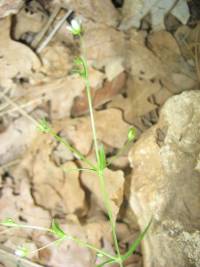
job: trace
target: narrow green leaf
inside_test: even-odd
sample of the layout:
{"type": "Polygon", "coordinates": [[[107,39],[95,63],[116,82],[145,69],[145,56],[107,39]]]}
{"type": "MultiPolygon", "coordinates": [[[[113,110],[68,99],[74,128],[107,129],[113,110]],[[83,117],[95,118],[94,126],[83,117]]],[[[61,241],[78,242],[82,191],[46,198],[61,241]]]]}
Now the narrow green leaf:
{"type": "Polygon", "coordinates": [[[131,127],[128,132],[128,141],[130,142],[134,140],[136,136],[136,129],[133,127],[131,127]]]}
{"type": "Polygon", "coordinates": [[[149,229],[150,226],[152,222],[152,218],[149,223],[145,229],[134,242],[130,247],[130,248],[127,253],[126,253],[122,256],[122,260],[125,261],[128,257],[132,255],[132,254],[137,248],[143,239],[149,229]]]}
{"type": "Polygon", "coordinates": [[[44,118],[40,120],[39,123],[38,127],[37,127],[39,131],[41,131],[43,133],[49,133],[51,130],[51,128],[49,124],[46,120],[46,118],[45,120],[44,118]]]}
{"type": "Polygon", "coordinates": [[[81,57],[79,57],[75,59],[74,62],[76,66],[77,66],[76,71],[80,76],[86,79],[87,77],[87,69],[85,60],[81,57]]]}
{"type": "Polygon", "coordinates": [[[74,64],[77,65],[83,65],[83,59],[81,57],[77,57],[76,59],[75,57],[74,64]]]}
{"type": "Polygon", "coordinates": [[[99,151],[99,161],[100,159],[99,166],[100,170],[104,170],[106,167],[106,157],[103,145],[101,145],[99,151]]]}
{"type": "Polygon", "coordinates": [[[4,226],[13,227],[17,226],[17,223],[11,218],[7,218],[9,219],[6,219],[1,222],[0,223],[0,224],[4,226]]]}
{"type": "Polygon", "coordinates": [[[65,238],[66,236],[65,232],[63,231],[58,223],[58,221],[57,223],[54,219],[52,222],[51,228],[51,232],[57,236],[59,238],[65,238]]]}

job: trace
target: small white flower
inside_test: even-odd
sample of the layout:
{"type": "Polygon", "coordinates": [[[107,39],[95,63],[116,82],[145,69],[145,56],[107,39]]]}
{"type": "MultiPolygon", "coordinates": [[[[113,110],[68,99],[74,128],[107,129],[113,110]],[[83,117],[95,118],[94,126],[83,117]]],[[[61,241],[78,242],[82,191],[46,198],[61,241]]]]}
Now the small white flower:
{"type": "Polygon", "coordinates": [[[67,29],[74,35],[80,35],[82,31],[81,22],[79,19],[72,19],[71,24],[70,26],[67,26],[67,29]]]}

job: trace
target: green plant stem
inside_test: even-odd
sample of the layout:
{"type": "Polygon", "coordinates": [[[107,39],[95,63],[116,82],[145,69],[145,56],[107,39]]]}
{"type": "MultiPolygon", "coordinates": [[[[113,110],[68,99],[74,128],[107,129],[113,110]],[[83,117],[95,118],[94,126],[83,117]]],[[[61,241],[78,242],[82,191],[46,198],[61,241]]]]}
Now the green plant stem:
{"type": "Polygon", "coordinates": [[[55,140],[59,142],[60,143],[61,143],[69,150],[73,153],[81,160],[88,164],[91,168],[95,170],[96,168],[97,167],[93,165],[82,153],[72,146],[65,140],[61,137],[54,131],[51,129],[49,132],[50,135],[55,138],[55,140]]]}
{"type": "MultiPolygon", "coordinates": [[[[91,244],[88,243],[79,239],[79,238],[66,234],[65,234],[64,238],[61,238],[54,241],[36,250],[31,252],[32,253],[43,249],[59,241],[59,240],[63,240],[66,239],[71,240],[78,244],[82,246],[84,246],[91,249],[96,252],[100,253],[106,257],[113,260],[117,260],[115,259],[117,258],[105,252],[104,251],[97,248],[91,244]]],[[[25,229],[41,231],[48,232],[52,234],[52,229],[43,227],[30,225],[20,224],[16,224],[16,226],[12,226],[11,229],[6,230],[5,232],[6,232],[12,229],[17,229],[17,228],[21,229],[25,229]]],[[[0,224],[0,225],[5,226],[5,224],[1,223],[0,224]]],[[[4,232],[5,231],[2,231],[2,235],[4,232]]]]}
{"type": "MultiPolygon", "coordinates": [[[[110,222],[112,230],[112,234],[115,247],[117,254],[119,259],[121,259],[121,256],[118,243],[116,232],[116,225],[113,216],[111,207],[108,193],[106,189],[104,173],[104,171],[99,171],[98,174],[100,182],[100,186],[103,197],[104,202],[106,209],[108,213],[108,215],[110,222]]],[[[121,264],[120,262],[120,266],[124,266],[121,264]]]]}
{"type": "MultiPolygon", "coordinates": [[[[84,66],[86,72],[85,79],[86,91],[88,102],[88,106],[89,108],[91,125],[93,137],[97,163],[98,167],[97,173],[99,177],[101,193],[102,193],[104,204],[108,214],[111,225],[113,238],[115,247],[119,261],[119,263],[120,267],[124,267],[121,261],[121,256],[120,252],[117,238],[116,233],[116,226],[112,213],[112,209],[111,209],[109,197],[107,192],[105,182],[104,171],[99,168],[100,164],[99,148],[98,145],[96,128],[94,116],[94,112],[92,102],[92,98],[91,94],[89,77],[88,64],[83,54],[83,58],[84,66]]],[[[81,41],[82,43],[82,37],[81,39],[80,37],[81,41]]]]}
{"type": "Polygon", "coordinates": [[[83,246],[93,250],[103,255],[108,258],[115,260],[116,260],[116,257],[109,254],[105,252],[104,251],[97,248],[92,245],[81,240],[75,237],[72,237],[69,239],[73,240],[73,241],[81,246],[83,246]]]}
{"type": "MultiPolygon", "coordinates": [[[[16,229],[18,228],[27,229],[41,231],[48,232],[52,232],[51,229],[43,227],[37,226],[28,225],[22,224],[16,224],[16,226],[7,226],[9,227],[13,228],[11,229],[16,228],[16,229]]],[[[6,226],[4,223],[0,223],[0,225],[5,226],[6,226]]]]}
{"type": "Polygon", "coordinates": [[[55,240],[51,242],[46,245],[44,245],[44,246],[34,250],[30,251],[29,255],[30,254],[33,254],[40,251],[53,245],[64,240],[66,238],[61,238],[56,240],[55,240]]]}
{"type": "MultiPolygon", "coordinates": [[[[86,87],[86,91],[88,102],[89,109],[90,113],[90,118],[92,130],[94,143],[95,150],[97,162],[98,166],[100,162],[99,151],[98,143],[97,139],[96,128],[94,117],[94,114],[92,102],[92,98],[90,88],[90,83],[89,78],[88,76],[85,80],[86,87]]],[[[87,68],[87,65],[86,66],[87,68]]]]}
{"type": "Polygon", "coordinates": [[[126,151],[131,143],[130,141],[127,141],[124,145],[117,153],[117,154],[112,157],[108,160],[107,165],[108,167],[111,163],[112,165],[112,162],[126,151]]]}

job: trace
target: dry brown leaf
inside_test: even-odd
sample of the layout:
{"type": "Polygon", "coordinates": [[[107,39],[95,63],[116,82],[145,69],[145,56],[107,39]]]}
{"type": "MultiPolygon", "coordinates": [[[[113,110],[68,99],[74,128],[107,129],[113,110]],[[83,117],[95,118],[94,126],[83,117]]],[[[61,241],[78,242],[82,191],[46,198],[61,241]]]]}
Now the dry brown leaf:
{"type": "Polygon", "coordinates": [[[86,55],[88,60],[93,62],[93,64],[99,68],[113,64],[113,60],[117,60],[121,59],[123,62],[123,58],[125,51],[125,47],[124,34],[112,28],[105,25],[101,25],[93,23],[89,23],[86,28],[85,33],[83,37],[84,48],[86,52],[86,55]]]}
{"type": "Polygon", "coordinates": [[[14,189],[13,191],[12,185],[4,185],[4,188],[2,190],[2,195],[0,199],[0,208],[1,212],[0,216],[0,220],[3,220],[7,218],[11,218],[17,221],[22,218],[30,225],[45,227],[49,227],[50,221],[50,216],[48,212],[40,207],[35,205],[34,201],[31,194],[31,187],[28,181],[27,173],[20,170],[18,170],[21,180],[18,184],[18,194],[14,194],[14,189]]]}
{"type": "MultiPolygon", "coordinates": [[[[0,134],[0,147],[1,145],[0,154],[0,165],[2,165],[14,160],[20,157],[22,157],[25,152],[32,143],[34,139],[37,135],[37,130],[35,124],[31,121],[24,117],[22,117],[13,121],[5,131],[0,134]]],[[[42,116],[43,112],[42,114],[39,110],[33,113],[36,115],[42,116]]]]}
{"type": "Polygon", "coordinates": [[[79,181],[79,172],[73,170],[77,168],[74,162],[68,162],[62,165],[62,167],[56,166],[51,157],[52,153],[55,143],[49,140],[46,140],[46,136],[42,136],[34,145],[34,152],[32,151],[33,155],[29,155],[34,158],[31,161],[31,166],[29,166],[29,172],[31,172],[32,181],[34,189],[34,196],[37,203],[42,206],[50,210],[55,214],[58,212],[66,214],[83,211],[85,207],[85,195],[79,181]],[[48,201],[45,200],[48,194],[48,201]],[[43,148],[38,151],[41,146],[43,148]]]}
{"type": "MultiPolygon", "coordinates": [[[[126,80],[126,76],[124,72],[118,75],[115,79],[110,82],[109,81],[105,82],[105,83],[103,87],[97,90],[92,90],[93,100],[93,107],[97,107],[111,100],[112,98],[123,90],[125,86],[126,80]]],[[[72,115],[74,116],[78,116],[88,112],[88,102],[87,97],[85,92],[83,96],[84,97],[79,97],[75,99],[74,104],[72,108],[72,115]]]]}
{"type": "Polygon", "coordinates": [[[149,45],[154,53],[161,61],[164,67],[165,72],[165,76],[162,76],[162,81],[165,87],[169,88],[171,92],[177,93],[190,89],[194,88],[197,84],[197,77],[195,73],[195,69],[190,66],[185,60],[182,56],[178,44],[173,36],[169,32],[163,31],[159,31],[161,32],[153,33],[149,36],[148,41],[149,45]]]}
{"type": "MultiPolygon", "coordinates": [[[[114,148],[121,148],[124,144],[127,139],[127,135],[130,125],[123,121],[123,120],[121,111],[116,109],[108,109],[101,111],[95,112],[95,118],[97,130],[97,136],[99,140],[105,144],[114,148]]],[[[75,147],[79,150],[85,155],[87,155],[91,149],[92,143],[92,135],[90,119],[89,117],[81,117],[83,118],[78,118],[71,120],[61,122],[59,129],[63,129],[62,134],[69,140],[73,143],[75,147]]]]}
{"type": "Polygon", "coordinates": [[[53,0],[54,5],[55,4],[60,4],[66,8],[72,8],[77,13],[81,15],[85,18],[89,19],[98,23],[106,24],[112,26],[117,26],[117,25],[119,18],[119,14],[115,8],[114,5],[112,5],[111,1],[104,0],[98,1],[100,0],[83,0],[85,1],[79,0],[53,0]]]}
{"type": "Polygon", "coordinates": [[[161,89],[161,84],[157,81],[152,81],[143,79],[139,79],[135,78],[134,80],[130,78],[128,82],[127,97],[125,98],[120,95],[113,99],[113,100],[109,105],[109,107],[112,107],[119,108],[124,111],[124,119],[130,123],[133,123],[135,118],[142,116],[155,109],[156,107],[157,106],[149,101],[150,96],[154,95],[155,94],[161,89]]]}
{"type": "Polygon", "coordinates": [[[161,80],[165,87],[171,92],[176,93],[193,88],[196,84],[197,79],[193,69],[185,62],[182,56],[179,51],[178,45],[175,40],[173,36],[169,33],[162,31],[160,32],[154,33],[147,39],[148,45],[151,49],[151,50],[145,47],[145,35],[141,32],[133,32],[133,36],[127,44],[127,52],[126,57],[127,61],[127,65],[130,69],[130,72],[133,77],[137,77],[141,79],[151,80],[155,79],[157,80],[161,80]]]}
{"type": "MultiPolygon", "coordinates": [[[[25,35],[29,35],[30,41],[35,37],[35,34],[39,32],[42,28],[46,22],[48,18],[47,14],[41,11],[41,7],[38,7],[35,13],[34,14],[32,10],[30,11],[29,12],[27,5],[26,7],[21,9],[20,11],[16,16],[16,24],[13,32],[14,38],[18,40],[20,39],[24,39],[25,35]]],[[[31,2],[34,3],[38,4],[38,2],[34,1],[31,2]]]]}
{"type": "Polygon", "coordinates": [[[23,44],[15,41],[11,40],[10,35],[11,19],[12,18],[8,17],[0,21],[0,37],[1,35],[0,42],[0,74],[1,86],[9,88],[14,84],[13,79],[18,76],[19,77],[31,79],[30,78],[33,72],[39,69],[41,65],[39,59],[33,51],[29,48],[23,44]]]}
{"type": "MultiPolygon", "coordinates": [[[[124,176],[122,171],[112,171],[106,168],[105,173],[105,178],[106,190],[110,200],[113,217],[116,219],[118,213],[123,200],[124,186],[124,176]]],[[[89,172],[90,173],[84,172],[81,175],[81,180],[84,185],[93,193],[96,199],[99,206],[106,212],[105,204],[103,200],[103,196],[101,190],[99,179],[97,174],[89,172]]]]}
{"type": "Polygon", "coordinates": [[[51,44],[46,47],[42,52],[40,55],[43,64],[41,70],[44,73],[52,78],[61,78],[67,75],[69,71],[72,67],[72,60],[70,55],[71,51],[65,46],[61,43],[57,42],[51,42],[51,44]]]}
{"type": "Polygon", "coordinates": [[[21,105],[32,107],[36,106],[41,103],[49,101],[51,102],[51,107],[50,111],[52,119],[60,119],[65,117],[69,117],[70,115],[71,108],[73,104],[74,98],[81,94],[85,87],[84,80],[77,76],[67,76],[67,77],[56,79],[47,78],[47,80],[37,80],[36,85],[29,85],[24,87],[20,97],[18,97],[17,102],[21,105]]]}

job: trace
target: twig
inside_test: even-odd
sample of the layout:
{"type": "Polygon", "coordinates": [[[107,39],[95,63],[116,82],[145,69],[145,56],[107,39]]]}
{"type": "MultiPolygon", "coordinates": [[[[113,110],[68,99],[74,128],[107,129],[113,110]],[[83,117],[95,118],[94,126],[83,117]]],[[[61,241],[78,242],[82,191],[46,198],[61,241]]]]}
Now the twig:
{"type": "MultiPolygon", "coordinates": [[[[4,110],[0,112],[0,116],[3,116],[7,114],[11,114],[19,109],[19,107],[23,108],[23,109],[28,107],[29,106],[33,105],[36,101],[36,103],[39,102],[39,103],[43,100],[41,96],[40,97],[33,99],[26,103],[22,104],[18,104],[17,103],[18,107],[14,107],[10,109],[4,110]]],[[[8,105],[6,107],[10,105],[8,103],[8,105]]]]}
{"type": "Polygon", "coordinates": [[[43,38],[48,30],[50,26],[53,22],[58,14],[60,10],[60,7],[58,6],[56,6],[54,10],[46,24],[40,33],[37,34],[31,45],[32,47],[36,49],[43,38]]]}
{"type": "Polygon", "coordinates": [[[58,22],[55,26],[55,27],[46,38],[38,47],[36,50],[37,53],[41,53],[41,52],[48,44],[54,36],[64,23],[68,17],[72,14],[73,11],[71,10],[69,10],[58,22]]]}
{"type": "Polygon", "coordinates": [[[38,122],[31,116],[22,108],[8,97],[4,94],[6,93],[0,93],[0,97],[4,98],[9,104],[13,106],[25,117],[30,120],[37,126],[38,126],[38,122]]]}

